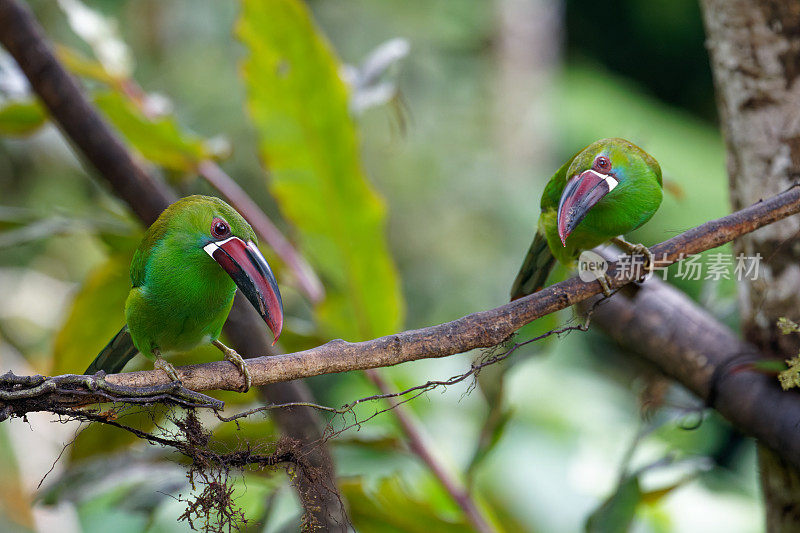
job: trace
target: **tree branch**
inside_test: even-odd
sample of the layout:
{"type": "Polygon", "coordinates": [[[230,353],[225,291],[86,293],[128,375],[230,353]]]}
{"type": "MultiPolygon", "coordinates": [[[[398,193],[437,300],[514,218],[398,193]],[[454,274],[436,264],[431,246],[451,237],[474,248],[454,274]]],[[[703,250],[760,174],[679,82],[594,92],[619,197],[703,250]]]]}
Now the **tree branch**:
{"type": "Polygon", "coordinates": [[[622,346],[640,355],[686,387],[716,410],[743,432],[771,448],[795,466],[800,468],[800,442],[797,438],[797,429],[800,425],[800,397],[797,393],[782,391],[775,377],[757,371],[746,371],[748,364],[761,358],[761,352],[753,345],[742,340],[726,326],[720,323],[682,293],[669,285],[658,280],[652,280],[630,291],[625,290],[597,306],[593,314],[593,324],[603,330],[622,346]]]}
{"type": "MultiPolygon", "coordinates": [[[[420,359],[444,357],[477,348],[491,347],[504,341],[519,328],[540,317],[568,307],[601,293],[600,285],[596,282],[586,283],[575,277],[546,288],[536,293],[488,311],[477,312],[443,324],[355,343],[338,340],[304,351],[281,355],[256,357],[247,361],[254,383],[260,385],[286,381],[323,374],[389,366],[420,359]]],[[[705,223],[651,248],[660,265],[665,266],[690,255],[714,248],[761,227],[800,212],[800,187],[795,186],[780,194],[725,217],[705,223]]],[[[239,390],[241,377],[233,363],[221,361],[182,367],[176,369],[185,386],[193,390],[239,390]]],[[[168,383],[168,377],[160,371],[142,371],[107,376],[109,382],[131,386],[140,386],[168,383]]],[[[617,263],[610,262],[611,289],[617,289],[637,279],[642,274],[638,267],[623,272],[617,263]]]]}
{"type": "MultiPolygon", "coordinates": [[[[261,385],[283,382],[316,375],[390,366],[419,359],[444,357],[477,348],[492,347],[504,341],[519,328],[540,317],[583,301],[602,292],[597,282],[586,283],[574,277],[528,296],[491,310],[474,313],[446,323],[356,343],[338,340],[304,351],[281,355],[256,357],[246,361],[255,385],[261,385]]],[[[800,187],[794,186],[787,191],[730,215],[698,226],[651,248],[659,264],[665,266],[686,257],[718,246],[740,236],[800,211],[800,187]]],[[[193,390],[239,390],[241,377],[238,370],[231,362],[220,361],[179,367],[177,371],[184,385],[193,390]]],[[[106,376],[106,382],[129,387],[137,387],[169,384],[169,379],[163,372],[154,370],[118,374],[106,376]]],[[[618,263],[610,262],[608,272],[611,277],[610,288],[617,289],[637,279],[642,274],[639,267],[617,272],[618,263]]]]}

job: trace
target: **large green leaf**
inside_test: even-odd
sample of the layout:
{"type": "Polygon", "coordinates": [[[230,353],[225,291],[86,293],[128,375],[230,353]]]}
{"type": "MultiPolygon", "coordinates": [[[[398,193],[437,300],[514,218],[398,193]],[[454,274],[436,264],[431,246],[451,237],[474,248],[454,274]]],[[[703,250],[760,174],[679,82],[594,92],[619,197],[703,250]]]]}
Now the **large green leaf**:
{"type": "Polygon", "coordinates": [[[29,101],[18,101],[7,103],[0,107],[0,135],[13,136],[23,136],[31,134],[44,125],[47,119],[47,115],[41,105],[35,101],[31,100],[29,101]]]}
{"type": "Polygon", "coordinates": [[[385,242],[385,205],[368,183],[359,158],[356,128],[348,109],[348,91],[339,74],[340,64],[329,45],[317,30],[304,3],[299,0],[245,0],[236,33],[250,52],[242,67],[248,95],[248,106],[260,137],[260,151],[271,173],[270,188],[286,216],[299,231],[303,251],[326,280],[329,297],[318,307],[317,316],[324,335],[361,339],[393,332],[401,325],[403,307],[398,279],[385,242]]]}

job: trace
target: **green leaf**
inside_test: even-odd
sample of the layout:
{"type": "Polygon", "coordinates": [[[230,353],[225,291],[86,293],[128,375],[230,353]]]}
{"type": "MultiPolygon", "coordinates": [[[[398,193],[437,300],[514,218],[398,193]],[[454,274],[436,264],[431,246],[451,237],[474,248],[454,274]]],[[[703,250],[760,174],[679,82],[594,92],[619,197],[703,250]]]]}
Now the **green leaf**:
{"type": "Polygon", "coordinates": [[[194,171],[200,161],[216,156],[201,138],[182,130],[173,116],[162,116],[152,119],[145,116],[134,103],[118,92],[108,91],[100,91],[94,95],[94,103],[99,107],[133,147],[145,158],[152,162],[171,170],[186,172],[194,171]]]}
{"type": "Polygon", "coordinates": [[[106,344],[120,329],[125,322],[124,307],[130,288],[129,266],[132,259],[133,248],[124,252],[114,253],[100,266],[90,274],[76,295],[63,325],[55,338],[52,374],[83,373],[92,360],[106,344]]]}
{"type": "Polygon", "coordinates": [[[7,103],[0,108],[0,135],[13,136],[25,136],[33,133],[45,124],[47,120],[47,114],[41,105],[37,101],[18,101],[7,103]]]}
{"type": "Polygon", "coordinates": [[[81,77],[95,80],[111,86],[119,82],[119,80],[110,74],[100,62],[95,59],[86,57],[75,49],[64,45],[56,44],[56,48],[57,56],[66,67],[69,70],[74,74],[81,77]]]}
{"type": "Polygon", "coordinates": [[[243,65],[249,109],[260,137],[260,151],[271,172],[270,189],[287,217],[298,230],[303,251],[323,277],[328,289],[328,298],[318,307],[316,316],[324,334],[356,340],[387,334],[397,330],[401,324],[403,304],[397,275],[385,242],[385,205],[367,181],[358,155],[359,143],[354,122],[348,111],[348,91],[339,74],[340,64],[327,42],[315,28],[306,4],[298,0],[245,0],[236,33],[250,52],[243,65]]]}
{"type": "Polygon", "coordinates": [[[383,533],[428,533],[432,531],[447,533],[460,533],[473,531],[472,527],[462,518],[457,519],[443,516],[433,508],[427,499],[418,499],[409,494],[399,478],[394,477],[382,479],[375,488],[367,487],[362,479],[351,479],[343,481],[340,485],[341,492],[350,506],[349,515],[357,531],[379,531],[383,533]]]}
{"type": "Polygon", "coordinates": [[[590,533],[614,533],[628,531],[636,514],[636,509],[641,502],[643,497],[637,476],[630,476],[619,484],[613,494],[595,511],[588,518],[586,524],[586,531],[590,533]]]}

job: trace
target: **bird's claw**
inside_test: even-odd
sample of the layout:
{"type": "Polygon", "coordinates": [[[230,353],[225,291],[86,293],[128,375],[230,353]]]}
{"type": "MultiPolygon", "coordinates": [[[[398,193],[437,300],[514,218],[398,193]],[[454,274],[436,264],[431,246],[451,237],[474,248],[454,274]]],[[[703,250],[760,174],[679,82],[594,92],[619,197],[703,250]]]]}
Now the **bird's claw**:
{"type": "Polygon", "coordinates": [[[231,348],[224,345],[224,344],[217,340],[218,341],[214,341],[214,345],[222,351],[224,355],[224,359],[229,361],[236,365],[240,372],[243,375],[245,382],[244,388],[240,392],[247,392],[251,386],[252,382],[252,378],[244,360],[240,354],[231,348]]]}
{"type": "Polygon", "coordinates": [[[166,373],[169,378],[174,382],[180,381],[180,379],[175,368],[172,364],[168,362],[160,355],[156,355],[156,358],[154,364],[154,368],[162,371],[166,373]]]}
{"type": "Polygon", "coordinates": [[[612,280],[605,272],[602,276],[597,277],[597,282],[601,285],[603,293],[606,297],[610,297],[613,293],[610,287],[612,280]]]}
{"type": "Polygon", "coordinates": [[[643,273],[636,281],[643,282],[654,272],[655,257],[653,253],[644,245],[637,243],[630,243],[620,236],[612,239],[614,243],[625,250],[629,254],[633,256],[644,256],[643,273]]]}
{"type": "Polygon", "coordinates": [[[235,351],[229,348],[229,351],[225,352],[225,359],[231,362],[236,365],[239,369],[245,380],[245,385],[242,392],[247,392],[251,386],[252,382],[252,379],[248,369],[247,368],[244,359],[235,351]]]}
{"type": "Polygon", "coordinates": [[[641,244],[633,244],[631,247],[631,253],[635,255],[640,255],[644,257],[644,262],[643,266],[644,272],[637,281],[643,282],[652,275],[654,268],[654,254],[645,246],[641,244]]]}

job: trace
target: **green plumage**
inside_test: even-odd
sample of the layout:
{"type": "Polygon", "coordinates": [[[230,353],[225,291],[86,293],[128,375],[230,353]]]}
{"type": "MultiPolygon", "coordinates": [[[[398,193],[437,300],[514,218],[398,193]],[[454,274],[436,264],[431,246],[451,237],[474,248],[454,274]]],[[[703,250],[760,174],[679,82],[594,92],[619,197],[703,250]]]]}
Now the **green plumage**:
{"type": "Polygon", "coordinates": [[[90,365],[85,373],[93,373],[102,370],[108,373],[119,372],[138,351],[153,359],[159,353],[189,350],[201,344],[217,340],[232,305],[237,285],[228,275],[202,248],[212,240],[209,230],[215,217],[223,218],[230,227],[231,234],[245,241],[256,242],[256,236],[249,224],[228,204],[217,198],[202,196],[190,196],[176,202],[167,208],[146,232],[134,256],[130,269],[132,287],[125,306],[126,324],[90,365]]]}
{"type": "Polygon", "coordinates": [[[662,199],[661,169],[656,160],[633,143],[619,138],[597,140],[579,152],[558,169],[546,186],[541,199],[541,212],[535,237],[511,290],[512,300],[542,289],[556,260],[568,267],[575,260],[582,250],[590,249],[606,242],[612,238],[634,230],[649,220],[659,207],[662,199]],[[592,207],[562,244],[558,228],[558,209],[568,182],[583,172],[592,169],[599,156],[610,159],[611,169],[610,173],[619,183],[592,207]]]}

